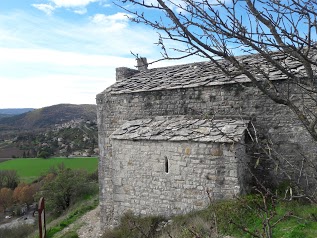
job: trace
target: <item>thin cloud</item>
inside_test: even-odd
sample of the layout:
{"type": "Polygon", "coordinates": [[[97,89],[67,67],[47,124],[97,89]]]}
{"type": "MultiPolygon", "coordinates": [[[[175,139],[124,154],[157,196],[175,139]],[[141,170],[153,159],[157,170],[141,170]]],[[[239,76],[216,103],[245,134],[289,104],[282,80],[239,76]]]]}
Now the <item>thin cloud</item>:
{"type": "Polygon", "coordinates": [[[47,3],[43,4],[32,4],[32,6],[44,12],[48,15],[52,15],[52,14],[56,9],[60,8],[64,8],[70,10],[75,13],[78,14],[82,15],[87,13],[87,11],[86,7],[90,4],[95,2],[99,2],[100,4],[104,2],[103,0],[48,0],[47,3]]]}
{"type": "Polygon", "coordinates": [[[117,13],[112,15],[98,14],[97,14],[92,17],[92,21],[98,23],[109,22],[113,22],[118,21],[127,22],[129,21],[128,16],[130,16],[130,15],[126,13],[119,12],[117,13]]]}
{"type": "Polygon", "coordinates": [[[11,13],[6,16],[0,15],[0,47],[4,48],[29,48],[33,49],[40,48],[44,48],[54,50],[85,53],[90,54],[111,55],[131,57],[130,51],[137,52],[141,52],[147,55],[154,54],[153,42],[155,42],[157,37],[156,33],[139,25],[135,25],[131,26],[124,13],[119,13],[111,15],[98,14],[88,18],[86,22],[70,23],[64,21],[59,18],[51,17],[40,18],[39,16],[34,16],[20,12],[11,13]]]}
{"type": "Polygon", "coordinates": [[[37,9],[42,11],[48,15],[51,15],[55,9],[57,7],[55,7],[50,4],[32,4],[33,7],[37,8],[37,9]]]}
{"type": "Polygon", "coordinates": [[[128,20],[127,14],[119,12],[113,15],[97,14],[91,17],[91,22],[102,28],[108,32],[120,31],[128,27],[129,23],[129,18],[128,20]]]}
{"type": "MultiPolygon", "coordinates": [[[[175,11],[180,12],[178,11],[183,11],[183,7],[184,8],[186,7],[186,3],[184,1],[180,0],[172,0],[174,1],[169,1],[165,2],[169,8],[175,11]]],[[[157,1],[155,0],[144,0],[145,4],[150,5],[157,6],[159,5],[157,1]]]]}
{"type": "Polygon", "coordinates": [[[55,4],[58,7],[63,7],[67,8],[72,7],[84,7],[90,4],[91,3],[96,2],[100,2],[100,0],[51,0],[51,2],[55,4]]]}
{"type": "Polygon", "coordinates": [[[42,63],[45,63],[64,66],[66,67],[71,66],[82,67],[80,66],[95,67],[118,67],[123,65],[121,64],[130,65],[131,67],[131,58],[126,58],[122,57],[97,55],[76,53],[74,52],[69,52],[47,49],[37,49],[5,48],[0,48],[0,63],[15,62],[42,63]]]}
{"type": "Polygon", "coordinates": [[[83,15],[87,13],[87,9],[85,8],[80,9],[74,10],[74,13],[81,15],[83,15]]]}
{"type": "Polygon", "coordinates": [[[44,75],[36,77],[14,78],[10,78],[0,77],[0,80],[3,84],[0,90],[0,108],[32,107],[39,108],[46,106],[62,103],[83,104],[95,104],[96,93],[99,93],[112,83],[111,79],[107,78],[82,76],[78,75],[60,74],[56,74],[52,75],[44,75]],[[9,98],[13,100],[6,100],[9,98]],[[15,86],[19,84],[19,87],[15,86]]]}

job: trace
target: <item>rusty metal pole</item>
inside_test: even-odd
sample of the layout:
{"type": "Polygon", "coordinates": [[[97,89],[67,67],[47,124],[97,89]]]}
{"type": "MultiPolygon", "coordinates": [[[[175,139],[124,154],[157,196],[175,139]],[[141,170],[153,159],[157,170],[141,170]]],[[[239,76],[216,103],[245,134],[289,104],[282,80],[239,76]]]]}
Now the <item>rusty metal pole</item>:
{"type": "Polygon", "coordinates": [[[46,238],[46,229],[45,212],[45,201],[44,197],[41,197],[39,201],[38,208],[38,213],[39,229],[39,237],[42,238],[46,238]]]}

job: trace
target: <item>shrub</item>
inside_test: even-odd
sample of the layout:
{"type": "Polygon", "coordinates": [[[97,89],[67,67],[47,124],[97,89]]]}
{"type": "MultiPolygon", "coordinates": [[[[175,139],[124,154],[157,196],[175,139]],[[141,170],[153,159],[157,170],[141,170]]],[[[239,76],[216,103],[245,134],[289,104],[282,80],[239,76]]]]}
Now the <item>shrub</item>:
{"type": "Polygon", "coordinates": [[[46,151],[41,151],[38,155],[37,157],[40,158],[44,158],[45,159],[49,157],[50,155],[50,153],[46,151]]]}
{"type": "Polygon", "coordinates": [[[103,234],[102,238],[137,238],[152,237],[155,235],[156,231],[158,228],[160,223],[165,219],[161,218],[163,217],[153,216],[146,217],[134,216],[131,212],[127,213],[122,217],[120,222],[120,226],[115,228],[112,230],[108,230],[103,234]]]}
{"type": "Polygon", "coordinates": [[[95,171],[89,174],[88,177],[89,180],[92,181],[98,182],[98,170],[95,170],[95,171]]]}

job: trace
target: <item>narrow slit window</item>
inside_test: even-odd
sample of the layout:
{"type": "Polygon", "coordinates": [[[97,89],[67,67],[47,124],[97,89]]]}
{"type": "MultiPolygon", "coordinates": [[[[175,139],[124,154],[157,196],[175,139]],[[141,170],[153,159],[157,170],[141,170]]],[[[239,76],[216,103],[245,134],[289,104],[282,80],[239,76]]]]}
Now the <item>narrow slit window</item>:
{"type": "Polygon", "coordinates": [[[169,162],[167,157],[165,155],[165,173],[168,173],[169,171],[169,162]]]}

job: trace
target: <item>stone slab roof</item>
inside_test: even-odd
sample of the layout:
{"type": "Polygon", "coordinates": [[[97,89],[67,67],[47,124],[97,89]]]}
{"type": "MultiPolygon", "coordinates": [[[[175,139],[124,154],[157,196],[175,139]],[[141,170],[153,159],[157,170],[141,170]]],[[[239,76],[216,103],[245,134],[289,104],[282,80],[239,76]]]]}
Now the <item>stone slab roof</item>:
{"type": "Polygon", "coordinates": [[[184,116],[173,116],[175,117],[158,116],[158,117],[147,119],[143,119],[128,121],[121,126],[120,128],[113,132],[110,138],[112,139],[125,140],[153,140],[176,141],[214,142],[220,142],[231,143],[240,141],[247,127],[249,121],[245,120],[223,119],[219,120],[205,119],[197,119],[187,118],[184,116]]]}
{"type": "MultiPolygon", "coordinates": [[[[190,88],[202,86],[210,86],[228,84],[240,82],[251,82],[245,75],[241,74],[233,78],[227,77],[213,62],[200,62],[198,63],[194,63],[174,66],[150,69],[143,71],[137,71],[132,76],[128,77],[121,81],[117,82],[105,91],[114,94],[137,92],[164,90],[183,88],[190,88]]],[[[257,68],[262,70],[268,74],[271,80],[277,80],[286,79],[285,75],[275,68],[269,65],[265,59],[257,54],[246,56],[239,56],[237,60],[242,61],[247,65],[250,65],[250,68],[257,68]]],[[[294,72],[295,74],[304,76],[305,74],[303,65],[299,62],[291,59],[279,53],[276,53],[272,56],[283,65],[287,66],[290,72],[294,72]]],[[[229,63],[223,60],[218,62],[234,73],[235,70],[229,63]]]]}

